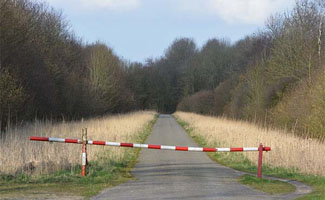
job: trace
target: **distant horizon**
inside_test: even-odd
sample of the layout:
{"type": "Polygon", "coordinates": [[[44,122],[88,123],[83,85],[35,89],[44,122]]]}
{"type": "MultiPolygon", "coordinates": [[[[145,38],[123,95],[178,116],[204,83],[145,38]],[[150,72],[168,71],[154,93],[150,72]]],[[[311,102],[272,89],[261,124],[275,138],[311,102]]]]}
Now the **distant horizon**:
{"type": "Polygon", "coordinates": [[[170,44],[177,38],[190,38],[194,40],[199,49],[210,39],[226,39],[232,44],[240,40],[265,28],[265,21],[272,14],[285,11],[291,9],[294,4],[295,0],[247,0],[244,2],[241,0],[211,0],[207,1],[201,0],[158,0],[154,1],[146,0],[126,0],[122,1],[114,0],[95,0],[91,1],[83,0],[71,0],[68,2],[61,0],[42,0],[58,11],[62,11],[63,16],[71,27],[71,31],[86,44],[90,44],[99,41],[106,44],[113,49],[114,53],[126,61],[143,63],[148,59],[153,59],[161,57],[170,44]]]}

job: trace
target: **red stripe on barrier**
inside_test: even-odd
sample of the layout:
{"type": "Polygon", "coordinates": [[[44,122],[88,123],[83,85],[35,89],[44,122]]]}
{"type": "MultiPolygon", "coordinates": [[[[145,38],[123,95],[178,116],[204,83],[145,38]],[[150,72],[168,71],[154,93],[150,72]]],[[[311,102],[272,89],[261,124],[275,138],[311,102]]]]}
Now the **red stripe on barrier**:
{"type": "Polygon", "coordinates": [[[264,146],[263,151],[271,151],[271,147],[265,147],[264,146]]]}
{"type": "Polygon", "coordinates": [[[148,148],[151,149],[161,149],[161,146],[159,145],[154,145],[148,144],[148,148]]]}
{"type": "Polygon", "coordinates": [[[131,143],[120,143],[120,146],[125,147],[133,147],[133,144],[131,143]]]}
{"type": "Polygon", "coordinates": [[[230,148],[230,151],[243,151],[243,148],[230,148]]]}
{"type": "Polygon", "coordinates": [[[203,151],[206,152],[216,152],[216,148],[203,148],[203,151]]]}
{"type": "Polygon", "coordinates": [[[176,149],[174,150],[183,151],[188,151],[188,147],[184,147],[176,146],[176,149]]]}
{"type": "Polygon", "coordinates": [[[49,141],[49,138],[47,137],[42,137],[32,136],[31,135],[30,140],[41,141],[49,141]]]}
{"type": "Polygon", "coordinates": [[[104,141],[93,141],[93,144],[96,145],[105,145],[107,143],[104,141]]]}
{"type": "Polygon", "coordinates": [[[65,139],[65,143],[78,143],[78,139],[65,139]]]}

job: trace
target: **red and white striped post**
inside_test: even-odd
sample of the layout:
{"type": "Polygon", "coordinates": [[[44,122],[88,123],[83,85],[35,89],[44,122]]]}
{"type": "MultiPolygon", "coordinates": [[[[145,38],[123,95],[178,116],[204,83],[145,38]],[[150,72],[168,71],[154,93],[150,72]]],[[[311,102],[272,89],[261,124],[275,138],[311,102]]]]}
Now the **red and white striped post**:
{"type": "Polygon", "coordinates": [[[259,151],[258,162],[258,168],[257,177],[261,179],[262,177],[262,164],[263,152],[264,148],[262,144],[262,142],[259,146],[258,151],[259,151]]]}
{"type": "Polygon", "coordinates": [[[86,147],[87,141],[87,128],[83,128],[85,129],[82,129],[82,176],[86,176],[86,172],[87,158],[87,151],[86,147]]]}

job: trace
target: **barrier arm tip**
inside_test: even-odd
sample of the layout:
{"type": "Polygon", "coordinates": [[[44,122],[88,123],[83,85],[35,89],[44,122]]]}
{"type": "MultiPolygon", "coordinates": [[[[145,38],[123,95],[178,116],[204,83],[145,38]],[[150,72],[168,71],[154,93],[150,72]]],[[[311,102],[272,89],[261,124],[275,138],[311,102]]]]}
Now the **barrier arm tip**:
{"type": "Polygon", "coordinates": [[[33,141],[49,141],[49,138],[47,137],[31,136],[30,135],[30,140],[33,141]]]}
{"type": "Polygon", "coordinates": [[[264,147],[264,151],[269,152],[267,151],[271,151],[271,147],[264,147]]]}

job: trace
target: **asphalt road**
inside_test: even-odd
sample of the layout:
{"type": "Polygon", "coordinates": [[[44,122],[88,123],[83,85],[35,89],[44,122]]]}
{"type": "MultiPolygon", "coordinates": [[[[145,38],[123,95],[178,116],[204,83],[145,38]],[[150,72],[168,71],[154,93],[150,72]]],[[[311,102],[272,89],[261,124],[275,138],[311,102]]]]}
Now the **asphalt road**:
{"type": "MultiPolygon", "coordinates": [[[[163,150],[157,150],[143,149],[132,173],[136,179],[115,187],[107,189],[103,191],[92,199],[191,199],[218,199],[222,200],[239,199],[249,199],[253,200],[270,199],[292,199],[300,195],[298,189],[295,193],[287,195],[268,195],[264,193],[250,188],[237,182],[237,178],[243,174],[243,173],[220,165],[210,160],[206,154],[202,152],[183,152],[163,150]]],[[[179,126],[173,117],[169,115],[161,115],[153,128],[153,132],[145,143],[154,144],[175,145],[182,146],[198,146],[187,134],[181,126],[179,126]]]]}

